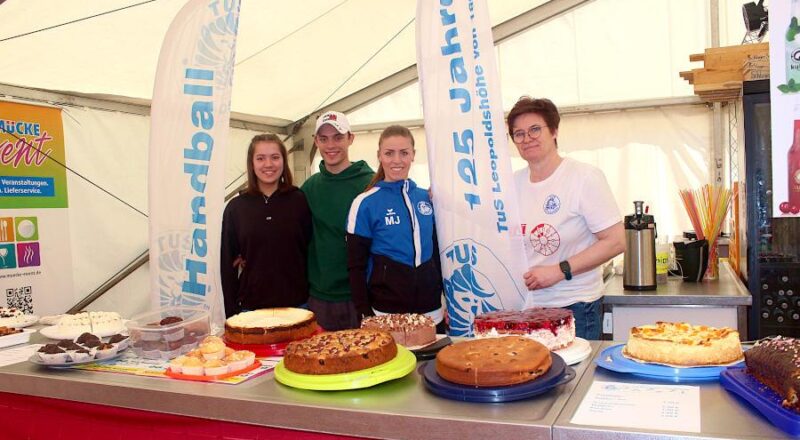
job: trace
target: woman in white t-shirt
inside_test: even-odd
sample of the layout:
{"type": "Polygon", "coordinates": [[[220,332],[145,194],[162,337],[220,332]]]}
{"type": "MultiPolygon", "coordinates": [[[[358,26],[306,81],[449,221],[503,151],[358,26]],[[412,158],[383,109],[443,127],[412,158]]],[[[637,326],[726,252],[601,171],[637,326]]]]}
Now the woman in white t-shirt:
{"type": "Polygon", "coordinates": [[[616,202],[603,173],[597,168],[559,155],[557,141],[560,116],[556,107],[549,99],[535,99],[523,96],[514,106],[507,116],[509,133],[522,158],[528,162],[528,167],[514,174],[526,251],[531,268],[523,275],[529,291],[524,307],[566,307],[574,312],[577,336],[587,339],[599,339],[601,334],[600,318],[603,287],[601,265],[624,251],[624,229],[616,202]]]}

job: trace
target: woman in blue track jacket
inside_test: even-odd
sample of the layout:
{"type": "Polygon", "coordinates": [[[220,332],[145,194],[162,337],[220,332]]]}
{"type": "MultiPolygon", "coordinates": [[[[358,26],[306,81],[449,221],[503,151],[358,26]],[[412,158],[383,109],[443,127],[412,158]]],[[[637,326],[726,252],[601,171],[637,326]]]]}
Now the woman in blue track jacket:
{"type": "Polygon", "coordinates": [[[433,209],[428,191],[419,187],[407,177],[414,158],[414,138],[406,127],[394,125],[385,129],[379,139],[378,157],[380,165],[375,177],[365,191],[353,200],[347,221],[348,271],[353,300],[361,316],[390,313],[418,313],[428,315],[438,324],[443,322],[442,285],[433,209]]]}

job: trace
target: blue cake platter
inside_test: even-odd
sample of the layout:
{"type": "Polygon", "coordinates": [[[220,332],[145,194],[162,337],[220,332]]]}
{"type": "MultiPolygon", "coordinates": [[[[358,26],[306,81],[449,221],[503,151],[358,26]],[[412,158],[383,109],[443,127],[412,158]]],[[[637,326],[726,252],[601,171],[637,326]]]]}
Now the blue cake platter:
{"type": "MultiPolygon", "coordinates": [[[[675,382],[698,381],[718,380],[721,372],[730,366],[675,367],[651,363],[638,362],[628,358],[623,355],[624,344],[621,344],[605,348],[595,360],[596,365],[614,372],[631,374],[655,380],[675,382]]],[[[743,361],[731,366],[743,366],[743,361]]]]}
{"type": "Polygon", "coordinates": [[[729,368],[720,375],[720,383],[726,390],[739,396],[749,403],[774,425],[784,431],[795,436],[800,435],[800,415],[783,407],[781,403],[783,399],[772,390],[747,373],[745,368],[729,368]]]}
{"type": "Polygon", "coordinates": [[[552,364],[550,369],[542,376],[532,381],[516,385],[493,387],[480,387],[457,384],[443,379],[436,371],[435,361],[428,361],[419,368],[425,387],[435,395],[449,399],[468,402],[485,403],[496,403],[507,402],[525,399],[544,393],[575,378],[576,374],[572,368],[567,366],[563,359],[556,354],[552,352],[552,364]]]}

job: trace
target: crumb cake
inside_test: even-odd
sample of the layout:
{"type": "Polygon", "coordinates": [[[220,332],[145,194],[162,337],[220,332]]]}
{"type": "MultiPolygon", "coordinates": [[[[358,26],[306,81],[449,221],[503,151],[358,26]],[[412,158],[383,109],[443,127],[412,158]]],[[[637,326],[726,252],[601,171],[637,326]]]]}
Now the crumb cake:
{"type": "Polygon", "coordinates": [[[542,344],[528,338],[519,336],[507,336],[505,337],[480,339],[457,343],[444,348],[436,355],[436,371],[444,379],[458,384],[476,386],[503,386],[524,383],[535,379],[546,373],[552,365],[552,358],[549,350],[542,344]]]}
{"type": "Polygon", "coordinates": [[[506,310],[487,313],[477,316],[474,321],[475,336],[479,338],[504,336],[506,335],[521,336],[537,341],[544,345],[550,350],[557,350],[569,346],[575,339],[575,329],[573,313],[570,309],[554,308],[531,308],[519,311],[506,310]]]}
{"type": "Polygon", "coordinates": [[[306,309],[294,308],[270,308],[245,312],[232,316],[226,320],[224,337],[227,341],[239,344],[271,344],[297,340],[309,337],[317,331],[317,324],[314,313],[306,309]]]}
{"type": "Polygon", "coordinates": [[[396,343],[408,347],[420,346],[430,344],[436,340],[436,333],[434,321],[429,317],[424,315],[407,313],[408,314],[388,314],[384,315],[367,317],[362,320],[361,328],[389,332],[392,336],[396,343]]]}
{"type": "Polygon", "coordinates": [[[304,340],[292,342],[288,344],[284,358],[284,365],[288,370],[296,373],[317,375],[347,373],[366,369],[383,364],[395,358],[397,354],[397,346],[391,335],[385,332],[363,329],[352,329],[320,334],[304,340]]]}
{"type": "Polygon", "coordinates": [[[743,355],[738,332],[728,327],[717,328],[703,325],[693,325],[682,322],[658,322],[654,325],[647,325],[631,328],[628,340],[624,350],[625,354],[632,358],[644,361],[683,366],[720,365],[726,364],[740,360],[743,355]]]}
{"type": "Polygon", "coordinates": [[[747,373],[776,392],[782,400],[781,405],[800,414],[800,339],[779,336],[772,339],[760,342],[744,353],[747,373]]]}

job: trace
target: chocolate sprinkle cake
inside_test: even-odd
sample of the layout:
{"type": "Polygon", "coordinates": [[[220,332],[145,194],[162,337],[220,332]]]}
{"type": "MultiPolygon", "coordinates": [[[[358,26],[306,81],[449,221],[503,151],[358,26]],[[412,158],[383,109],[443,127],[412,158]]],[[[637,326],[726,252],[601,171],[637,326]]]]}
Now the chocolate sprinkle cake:
{"type": "Polygon", "coordinates": [[[779,336],[773,339],[763,341],[744,353],[748,373],[777,393],[783,399],[782,405],[787,408],[800,413],[800,358],[800,339],[779,336]]]}

